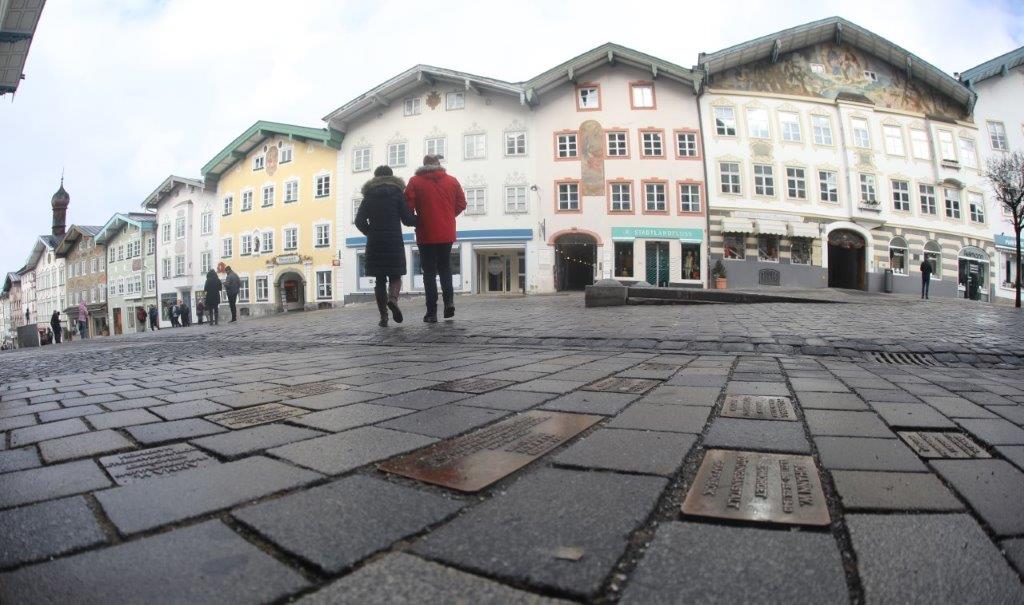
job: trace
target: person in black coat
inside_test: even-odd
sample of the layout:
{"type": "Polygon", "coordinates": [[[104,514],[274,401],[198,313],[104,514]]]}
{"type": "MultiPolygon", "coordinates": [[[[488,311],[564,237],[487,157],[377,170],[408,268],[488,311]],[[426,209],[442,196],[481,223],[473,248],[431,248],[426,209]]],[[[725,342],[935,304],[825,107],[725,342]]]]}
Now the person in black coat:
{"type": "Polygon", "coordinates": [[[205,293],[205,308],[209,319],[207,324],[212,325],[218,325],[219,315],[220,293],[222,288],[222,284],[215,271],[211,269],[207,273],[204,289],[205,293]]]}
{"type": "Polygon", "coordinates": [[[356,217],[355,225],[367,238],[365,258],[366,273],[375,277],[375,296],[380,315],[379,325],[384,328],[388,323],[388,309],[390,309],[395,322],[400,323],[404,320],[397,303],[401,288],[402,276],[406,274],[405,248],[401,228],[402,224],[412,227],[417,225],[417,218],[408,207],[404,196],[405,182],[395,175],[389,166],[379,166],[374,172],[374,177],[365,183],[362,188],[363,199],[356,217]]]}

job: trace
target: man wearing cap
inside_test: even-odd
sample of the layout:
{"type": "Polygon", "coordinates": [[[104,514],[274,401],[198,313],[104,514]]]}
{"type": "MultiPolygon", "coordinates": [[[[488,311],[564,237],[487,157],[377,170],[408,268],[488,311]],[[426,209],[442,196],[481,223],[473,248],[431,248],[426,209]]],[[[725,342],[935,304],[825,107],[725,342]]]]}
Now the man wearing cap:
{"type": "Polygon", "coordinates": [[[452,245],[456,240],[456,217],[466,209],[466,201],[463,189],[457,179],[447,174],[440,162],[443,156],[427,155],[413,177],[408,182],[405,193],[409,208],[417,214],[416,238],[419,249],[424,281],[426,312],[424,322],[437,323],[437,276],[440,276],[445,320],[454,317],[455,311],[450,257],[452,245]]]}

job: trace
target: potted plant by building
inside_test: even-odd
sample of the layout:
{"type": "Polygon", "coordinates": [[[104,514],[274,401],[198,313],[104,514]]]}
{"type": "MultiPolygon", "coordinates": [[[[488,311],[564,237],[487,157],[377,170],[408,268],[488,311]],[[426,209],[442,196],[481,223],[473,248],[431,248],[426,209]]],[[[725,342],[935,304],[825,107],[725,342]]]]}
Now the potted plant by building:
{"type": "Polygon", "coordinates": [[[715,262],[711,272],[715,282],[715,289],[727,289],[727,279],[726,281],[727,273],[725,267],[721,259],[720,259],[715,262]]]}

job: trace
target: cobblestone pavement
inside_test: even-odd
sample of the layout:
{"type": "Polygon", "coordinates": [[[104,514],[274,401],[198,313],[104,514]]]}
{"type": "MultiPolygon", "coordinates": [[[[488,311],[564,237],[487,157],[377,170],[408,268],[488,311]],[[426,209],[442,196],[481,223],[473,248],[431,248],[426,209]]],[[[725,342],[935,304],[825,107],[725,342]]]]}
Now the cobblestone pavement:
{"type": "Polygon", "coordinates": [[[407,323],[385,329],[375,327],[375,308],[364,306],[88,341],[0,354],[0,602],[306,602],[310,603],[797,602],[1024,602],[1024,316],[1009,307],[842,293],[822,294],[843,304],[648,306],[584,309],[581,296],[458,300],[458,321],[430,326],[418,322],[416,302],[406,302],[407,323]],[[501,423],[556,418],[585,418],[590,427],[553,448],[517,445],[516,453],[541,456],[474,494],[461,492],[381,471],[382,461],[486,427],[492,449],[501,423]],[[780,503],[810,508],[820,480],[824,526],[714,518],[681,506],[722,493],[726,517],[775,488],[765,453],[783,455],[780,503]],[[754,420],[755,399],[765,395],[772,411],[754,420]],[[730,467],[711,462],[736,450],[740,453],[730,467]],[[936,432],[959,433],[952,441],[935,442],[936,432]]]}

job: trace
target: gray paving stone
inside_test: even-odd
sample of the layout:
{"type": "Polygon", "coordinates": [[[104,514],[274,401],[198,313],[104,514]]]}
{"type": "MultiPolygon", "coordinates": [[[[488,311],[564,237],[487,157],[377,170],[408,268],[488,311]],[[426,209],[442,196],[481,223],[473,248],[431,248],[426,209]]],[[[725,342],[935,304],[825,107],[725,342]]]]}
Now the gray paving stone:
{"type": "Polygon", "coordinates": [[[284,396],[268,391],[248,391],[248,392],[224,394],[209,397],[210,401],[233,408],[247,407],[252,406],[283,401],[284,396]]]}
{"type": "Polygon", "coordinates": [[[413,547],[416,552],[466,568],[542,587],[556,589],[584,597],[596,593],[626,547],[628,534],[647,518],[668,481],[658,477],[586,472],[557,469],[541,469],[516,481],[511,487],[429,534],[413,547]],[[559,558],[559,550],[565,547],[582,549],[583,557],[575,561],[559,558]]]}
{"type": "Polygon", "coordinates": [[[783,396],[789,396],[789,391],[784,382],[728,382],[726,389],[726,394],[762,395],[783,396]]]}
{"type": "Polygon", "coordinates": [[[415,410],[423,410],[468,398],[471,394],[435,390],[423,389],[391,396],[373,401],[373,404],[415,410]]]}
{"type": "Polygon", "coordinates": [[[816,392],[839,393],[849,393],[851,390],[838,380],[828,379],[796,378],[791,377],[790,383],[794,391],[816,392]]]}
{"type": "Polygon", "coordinates": [[[320,411],[300,417],[290,419],[291,422],[316,429],[332,432],[338,432],[370,424],[413,413],[410,409],[373,404],[360,403],[347,406],[320,411]]]}
{"type": "Polygon", "coordinates": [[[1019,468],[1024,469],[1024,446],[995,446],[996,451],[997,451],[1008,460],[1019,468]]]}
{"type": "Polygon", "coordinates": [[[105,512],[121,533],[131,534],[219,510],[260,497],[316,481],[322,475],[261,456],[254,456],[238,461],[199,468],[160,478],[147,479],[95,494],[105,512]]]}
{"type": "Polygon", "coordinates": [[[824,410],[805,410],[804,414],[807,424],[812,435],[851,436],[864,437],[893,438],[897,437],[875,413],[871,412],[824,410]]]}
{"type": "Polygon", "coordinates": [[[95,404],[102,404],[110,410],[109,403],[121,401],[123,398],[116,394],[102,394],[72,398],[66,398],[62,400],[63,407],[71,407],[95,404]]]}
{"type": "Polygon", "coordinates": [[[226,431],[227,429],[205,420],[196,418],[132,426],[125,428],[138,442],[148,445],[203,436],[226,431]]]}
{"type": "Polygon", "coordinates": [[[888,402],[893,403],[919,403],[922,401],[911,394],[901,390],[860,389],[858,387],[857,391],[860,396],[870,403],[888,402]]]}
{"type": "Polygon", "coordinates": [[[1024,405],[1017,405],[1015,406],[991,406],[989,410],[1010,421],[1019,426],[1024,425],[1024,405]]]}
{"type": "Polygon", "coordinates": [[[687,373],[685,370],[678,373],[664,383],[665,385],[672,386],[681,386],[711,388],[719,389],[726,384],[727,379],[725,374],[718,374],[700,373],[702,374],[687,373]]]}
{"type": "Polygon", "coordinates": [[[720,391],[719,387],[696,387],[663,385],[649,391],[640,402],[665,405],[681,405],[713,407],[716,402],[720,391]]]}
{"type": "Polygon", "coordinates": [[[97,405],[85,405],[48,411],[38,413],[39,422],[45,423],[72,418],[78,417],[105,411],[97,405]]]}
{"type": "Polygon", "coordinates": [[[89,430],[82,420],[77,418],[73,418],[54,422],[15,429],[10,432],[10,447],[18,447],[64,436],[85,432],[89,430]]]}
{"type": "Polygon", "coordinates": [[[540,409],[561,411],[575,413],[606,415],[615,415],[638,398],[638,395],[595,391],[575,391],[555,398],[541,406],[540,409]]]}
{"type": "Polygon", "coordinates": [[[35,447],[25,447],[25,448],[6,450],[0,451],[0,473],[4,473],[38,467],[41,463],[35,447]]]}
{"type": "Polygon", "coordinates": [[[0,431],[5,431],[39,424],[34,414],[27,414],[25,415],[8,417],[0,420],[0,431]]]}
{"type": "Polygon", "coordinates": [[[327,393],[285,400],[284,404],[312,410],[324,410],[367,401],[380,399],[382,395],[378,393],[371,393],[362,391],[344,390],[336,390],[327,393]]]}
{"type": "Polygon", "coordinates": [[[805,436],[801,423],[790,422],[741,419],[716,417],[705,435],[703,446],[728,449],[739,449],[756,451],[802,453],[810,453],[810,445],[805,436]]]}
{"type": "Polygon", "coordinates": [[[105,429],[118,428],[154,422],[160,422],[161,418],[143,409],[130,409],[122,411],[108,412],[88,416],[85,420],[95,428],[100,430],[105,429]]]}
{"type": "Polygon", "coordinates": [[[47,402],[35,405],[23,405],[0,410],[0,419],[2,419],[29,414],[33,414],[45,411],[60,409],[60,405],[55,402],[47,402]]]}
{"type": "Polygon", "coordinates": [[[999,419],[956,419],[957,423],[980,440],[990,445],[1024,445],[1024,430],[1011,422],[1001,418],[999,419]]]}
{"type": "Polygon", "coordinates": [[[111,411],[119,411],[144,408],[166,405],[167,402],[151,396],[146,396],[131,399],[110,401],[102,404],[103,407],[111,411]]]}
{"type": "Polygon", "coordinates": [[[177,420],[207,415],[230,410],[232,408],[204,399],[195,400],[148,408],[151,412],[166,420],[177,420]]]}
{"type": "Polygon", "coordinates": [[[899,440],[855,437],[837,437],[819,436],[814,438],[823,467],[830,469],[924,472],[928,469],[915,454],[899,440]]]}
{"type": "Polygon", "coordinates": [[[1015,405],[1015,402],[1000,395],[994,393],[983,391],[967,391],[962,393],[962,397],[980,405],[1015,405]]]}
{"type": "Polygon", "coordinates": [[[931,465],[970,505],[999,536],[1024,535],[1024,473],[1002,460],[988,459],[986,460],[932,460],[931,465]]]}
{"type": "Polygon", "coordinates": [[[122,544],[24,568],[0,576],[0,601],[14,603],[152,603],[171,602],[201,604],[272,602],[306,588],[309,584],[301,575],[273,559],[217,521],[208,521],[197,525],[122,544]]]}
{"type": "Polygon", "coordinates": [[[43,459],[47,464],[95,455],[132,449],[135,445],[129,440],[114,430],[107,429],[99,431],[89,432],[46,441],[39,443],[39,448],[43,459]]]}
{"type": "Polygon", "coordinates": [[[610,428],[663,431],[698,434],[702,432],[710,412],[710,408],[693,406],[659,405],[640,403],[635,403],[610,421],[606,426],[610,428]]]}
{"type": "Polygon", "coordinates": [[[286,551],[329,573],[336,573],[410,535],[441,521],[461,508],[463,503],[438,495],[364,476],[354,476],[280,498],[234,511],[234,517],[286,551]]]}
{"type": "Polygon", "coordinates": [[[848,597],[845,576],[839,551],[832,537],[828,533],[784,531],[672,521],[661,526],[633,574],[621,601],[625,604],[731,603],[847,603],[848,597]]]}
{"type": "Polygon", "coordinates": [[[502,389],[460,400],[459,405],[514,411],[522,411],[540,404],[552,398],[553,394],[524,391],[511,391],[507,389],[502,389]]]}
{"type": "Polygon", "coordinates": [[[322,432],[310,429],[275,423],[213,435],[192,440],[192,444],[228,458],[232,458],[259,451],[307,439],[323,436],[322,432]]]}
{"type": "Polygon", "coordinates": [[[1019,603],[1024,599],[1024,587],[997,549],[971,517],[962,514],[934,515],[845,515],[853,547],[857,554],[859,572],[867,603],[998,603],[1002,604],[1019,603]]]}
{"type": "Polygon", "coordinates": [[[363,427],[343,432],[290,444],[269,450],[268,453],[308,468],[330,475],[338,474],[415,449],[428,445],[437,440],[423,436],[375,427],[363,427]]]}
{"type": "Polygon", "coordinates": [[[588,383],[581,381],[562,381],[543,378],[509,386],[508,390],[517,390],[548,393],[559,394],[564,394],[578,389],[588,383]]]}
{"type": "Polygon", "coordinates": [[[435,407],[380,423],[379,427],[440,438],[447,438],[496,421],[506,416],[509,412],[476,407],[470,407],[457,404],[450,404],[435,407]]]}
{"type": "Polygon", "coordinates": [[[599,429],[556,456],[554,462],[562,465],[668,476],[674,475],[697,439],[695,435],[664,432],[642,431],[623,429],[599,429]]]}
{"type": "Polygon", "coordinates": [[[374,383],[357,386],[357,390],[391,395],[408,392],[421,389],[426,389],[440,383],[436,381],[423,380],[415,378],[397,378],[374,383]]]}
{"type": "Polygon", "coordinates": [[[482,605],[569,605],[566,601],[556,600],[511,588],[490,580],[447,567],[404,553],[391,553],[297,601],[298,605],[414,605],[424,603],[450,603],[482,605]]]}
{"type": "Polygon", "coordinates": [[[810,392],[796,390],[796,398],[801,408],[811,409],[852,410],[850,411],[869,410],[868,406],[855,395],[851,393],[832,393],[810,392]]]}
{"type": "Polygon", "coordinates": [[[1016,569],[1020,573],[1024,574],[1024,538],[1016,538],[1002,541],[1000,546],[1007,558],[1016,569]]]}
{"type": "Polygon", "coordinates": [[[183,392],[175,392],[158,396],[158,398],[163,400],[168,403],[179,403],[198,400],[227,393],[223,388],[213,388],[211,389],[202,389],[183,392]]]}
{"type": "Polygon", "coordinates": [[[106,539],[104,533],[91,510],[81,496],[39,503],[0,512],[0,569],[32,562],[101,543],[106,539]]]}
{"type": "Polygon", "coordinates": [[[926,404],[892,403],[877,403],[872,405],[873,408],[887,425],[892,428],[943,429],[953,430],[957,428],[956,424],[926,404]]]}
{"type": "Polygon", "coordinates": [[[0,508],[14,506],[96,490],[109,486],[111,482],[104,472],[92,460],[83,460],[69,463],[17,471],[0,475],[0,508]]]}
{"type": "Polygon", "coordinates": [[[846,510],[881,510],[962,511],[964,507],[948,489],[933,474],[862,471],[843,471],[837,470],[832,472],[832,476],[846,510]]]}

